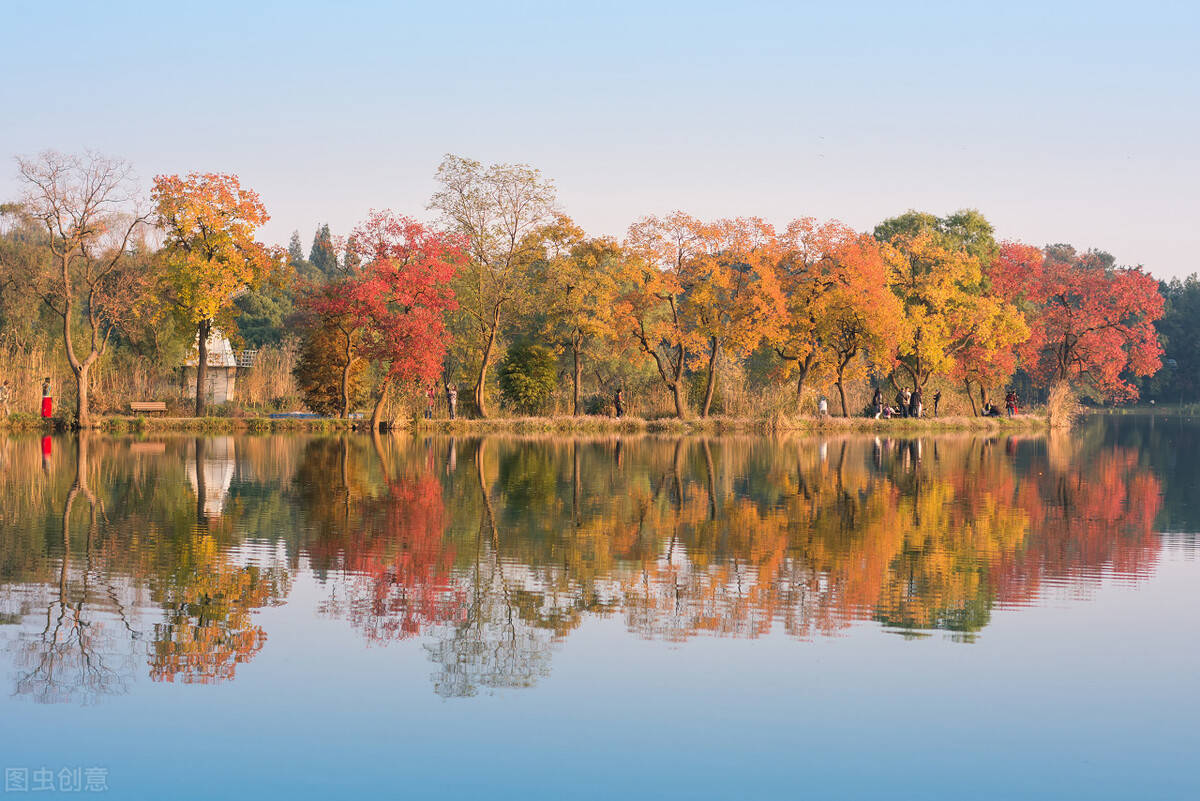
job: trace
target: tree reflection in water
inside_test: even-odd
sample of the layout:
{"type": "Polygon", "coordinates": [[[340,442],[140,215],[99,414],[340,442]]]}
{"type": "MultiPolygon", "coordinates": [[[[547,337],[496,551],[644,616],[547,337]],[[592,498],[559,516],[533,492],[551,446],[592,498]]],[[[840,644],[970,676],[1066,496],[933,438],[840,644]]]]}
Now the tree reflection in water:
{"type": "MultiPolygon", "coordinates": [[[[1047,588],[1092,586],[1103,571],[1138,577],[1153,568],[1160,544],[1154,528],[1162,497],[1160,483],[1135,450],[1085,434],[1068,438],[975,437],[798,439],[730,438],[468,439],[359,436],[167,439],[155,445],[93,435],[78,438],[71,470],[7,471],[0,480],[6,512],[0,519],[0,615],[20,624],[18,691],[41,701],[85,700],[123,690],[143,653],[153,680],[203,682],[229,679],[266,646],[258,610],[286,599],[296,572],[308,570],[325,592],[320,612],[348,623],[373,646],[420,636],[434,667],[433,688],[444,697],[531,685],[549,672],[552,650],[588,617],[617,617],[636,636],[682,642],[699,635],[760,637],[775,629],[800,638],[834,634],[861,620],[913,637],[940,630],[965,641],[979,635],[997,607],[1033,604],[1047,588]],[[286,553],[277,560],[253,557],[258,551],[286,553]]],[[[37,440],[5,440],[6,463],[37,466],[37,440]]]]}

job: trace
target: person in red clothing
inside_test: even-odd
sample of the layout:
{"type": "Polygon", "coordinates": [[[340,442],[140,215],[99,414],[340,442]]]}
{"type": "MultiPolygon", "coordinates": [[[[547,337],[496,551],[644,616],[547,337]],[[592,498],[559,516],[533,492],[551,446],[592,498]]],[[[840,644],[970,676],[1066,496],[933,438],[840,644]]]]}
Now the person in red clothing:
{"type": "Polygon", "coordinates": [[[45,377],[42,387],[42,402],[41,413],[43,418],[50,418],[52,414],[51,380],[50,377],[45,377]]]}
{"type": "Polygon", "coordinates": [[[1016,392],[1010,390],[1007,394],[1005,398],[1006,411],[1009,417],[1015,416],[1018,412],[1018,398],[1016,392]]]}

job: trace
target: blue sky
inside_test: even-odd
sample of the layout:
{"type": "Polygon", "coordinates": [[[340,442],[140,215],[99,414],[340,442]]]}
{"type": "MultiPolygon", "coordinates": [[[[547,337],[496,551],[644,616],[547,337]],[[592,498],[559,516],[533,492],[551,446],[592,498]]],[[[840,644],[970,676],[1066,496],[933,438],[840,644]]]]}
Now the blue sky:
{"type": "MultiPolygon", "coordinates": [[[[635,217],[680,208],[703,217],[755,213],[780,224],[796,216],[836,217],[862,229],[910,207],[941,213],[967,206],[981,208],[1005,238],[1103,248],[1164,278],[1200,270],[1200,155],[1200,4],[1182,3],[419,3],[17,3],[5,4],[0,156],[92,148],[130,160],[147,186],[154,173],[232,171],[260,192],[273,217],[263,237],[283,243],[295,228],[307,243],[322,220],[343,232],[375,206],[424,217],[436,166],[446,151],[490,161],[527,162],[556,180],[563,209],[592,232],[620,235],[635,217]]],[[[15,196],[14,164],[0,171],[0,197],[15,196]]]]}

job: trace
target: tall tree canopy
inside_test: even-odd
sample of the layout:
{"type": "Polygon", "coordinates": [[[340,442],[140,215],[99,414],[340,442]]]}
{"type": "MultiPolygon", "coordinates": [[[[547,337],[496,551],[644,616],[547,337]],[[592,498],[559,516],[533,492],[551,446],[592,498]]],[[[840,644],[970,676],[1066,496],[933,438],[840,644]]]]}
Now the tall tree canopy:
{"type": "Polygon", "coordinates": [[[1136,398],[1139,390],[1129,378],[1150,375],[1160,368],[1162,349],[1155,326],[1165,307],[1157,282],[1138,267],[1117,267],[1112,255],[1094,249],[1079,254],[1071,245],[1048,245],[1041,260],[1027,248],[1009,244],[1003,247],[997,268],[1007,286],[1022,286],[1021,295],[1032,307],[1031,336],[1023,347],[1024,361],[1034,376],[1044,381],[1067,381],[1078,389],[1099,398],[1121,400],[1136,398]]]}
{"type": "MultiPolygon", "coordinates": [[[[418,222],[389,211],[372,212],[352,233],[350,240],[357,266],[337,281],[315,287],[304,297],[303,306],[310,314],[309,339],[315,352],[321,341],[335,347],[342,370],[340,414],[350,415],[355,373],[364,365],[371,365],[377,374],[373,417],[376,424],[389,387],[397,381],[428,387],[434,383],[439,375],[448,337],[444,315],[455,308],[452,279],[467,257],[457,236],[430,231],[418,222]]],[[[308,371],[315,375],[321,372],[315,366],[308,371]]]]}
{"type": "Polygon", "coordinates": [[[139,209],[129,164],[97,154],[68,155],[47,151],[35,159],[18,158],[18,174],[25,190],[20,212],[37,222],[47,236],[36,240],[45,253],[24,265],[29,271],[24,281],[61,320],[62,341],[76,385],[76,424],[84,429],[92,424],[89,399],[90,369],[104,353],[115,328],[132,314],[143,299],[147,280],[145,249],[136,247],[136,238],[148,218],[139,209]],[[81,323],[84,331],[82,348],[77,333],[81,323]]]}
{"type": "Polygon", "coordinates": [[[630,226],[625,246],[631,257],[625,262],[621,277],[624,290],[616,307],[617,323],[653,361],[664,386],[670,391],[678,418],[687,417],[684,379],[689,357],[701,346],[685,315],[683,297],[690,288],[687,267],[700,251],[701,221],[677,210],[666,217],[647,216],[630,226]]]}
{"type": "Polygon", "coordinates": [[[910,211],[882,222],[875,227],[874,236],[882,242],[889,242],[899,236],[911,238],[923,233],[930,234],[944,249],[964,251],[979,261],[982,267],[986,267],[998,256],[999,248],[995,240],[993,227],[983,214],[973,209],[962,209],[944,217],[922,212],[910,211]]]}
{"type": "Polygon", "coordinates": [[[778,241],[773,227],[760,218],[732,218],[698,226],[695,253],[683,262],[681,277],[688,290],[683,297],[685,313],[694,342],[708,351],[704,364],[706,384],[700,415],[709,416],[718,380],[718,366],[723,355],[741,358],[750,352],[778,325],[784,314],[785,302],[776,274],[779,257],[778,241]]]}
{"type": "Polygon", "coordinates": [[[441,213],[444,222],[465,241],[469,260],[458,273],[455,289],[460,309],[468,327],[475,361],[474,400],[479,415],[487,417],[487,378],[504,327],[510,320],[510,316],[527,302],[531,294],[530,265],[540,252],[535,234],[553,212],[556,196],[554,184],[529,165],[497,164],[485,167],[479,162],[456,155],[447,155],[435,175],[441,187],[431,199],[430,207],[441,213]]]}
{"type": "Polygon", "coordinates": [[[203,417],[206,404],[207,339],[214,326],[235,334],[234,298],[247,289],[259,287],[269,280],[282,280],[287,274],[286,252],[276,247],[269,247],[255,240],[255,234],[270,219],[256,192],[241,186],[237,176],[212,173],[191,173],[186,176],[164,175],[155,178],[152,197],[156,205],[157,221],[164,234],[161,285],[164,294],[180,315],[197,329],[198,354],[195,414],[203,417]]]}
{"type": "Polygon", "coordinates": [[[572,371],[572,414],[581,414],[581,387],[585,359],[604,344],[613,345],[618,339],[614,326],[613,306],[619,289],[618,280],[625,256],[617,241],[607,238],[588,239],[582,229],[564,215],[556,215],[555,221],[543,229],[540,235],[544,254],[538,261],[539,306],[544,316],[543,334],[570,352],[572,371]]]}

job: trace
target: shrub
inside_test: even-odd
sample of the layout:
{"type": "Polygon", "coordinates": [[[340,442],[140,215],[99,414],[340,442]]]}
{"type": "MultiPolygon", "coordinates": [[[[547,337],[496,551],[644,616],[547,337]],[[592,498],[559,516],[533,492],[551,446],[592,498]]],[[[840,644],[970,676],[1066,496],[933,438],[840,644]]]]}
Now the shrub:
{"type": "Polygon", "coordinates": [[[587,396],[583,399],[583,410],[586,415],[595,416],[611,416],[615,414],[614,400],[612,396],[602,393],[598,393],[587,396]]]}
{"type": "Polygon", "coordinates": [[[556,377],[556,357],[549,348],[539,345],[525,343],[512,346],[501,365],[499,381],[503,397],[510,406],[522,414],[535,415],[543,410],[555,387],[556,377]]]}

